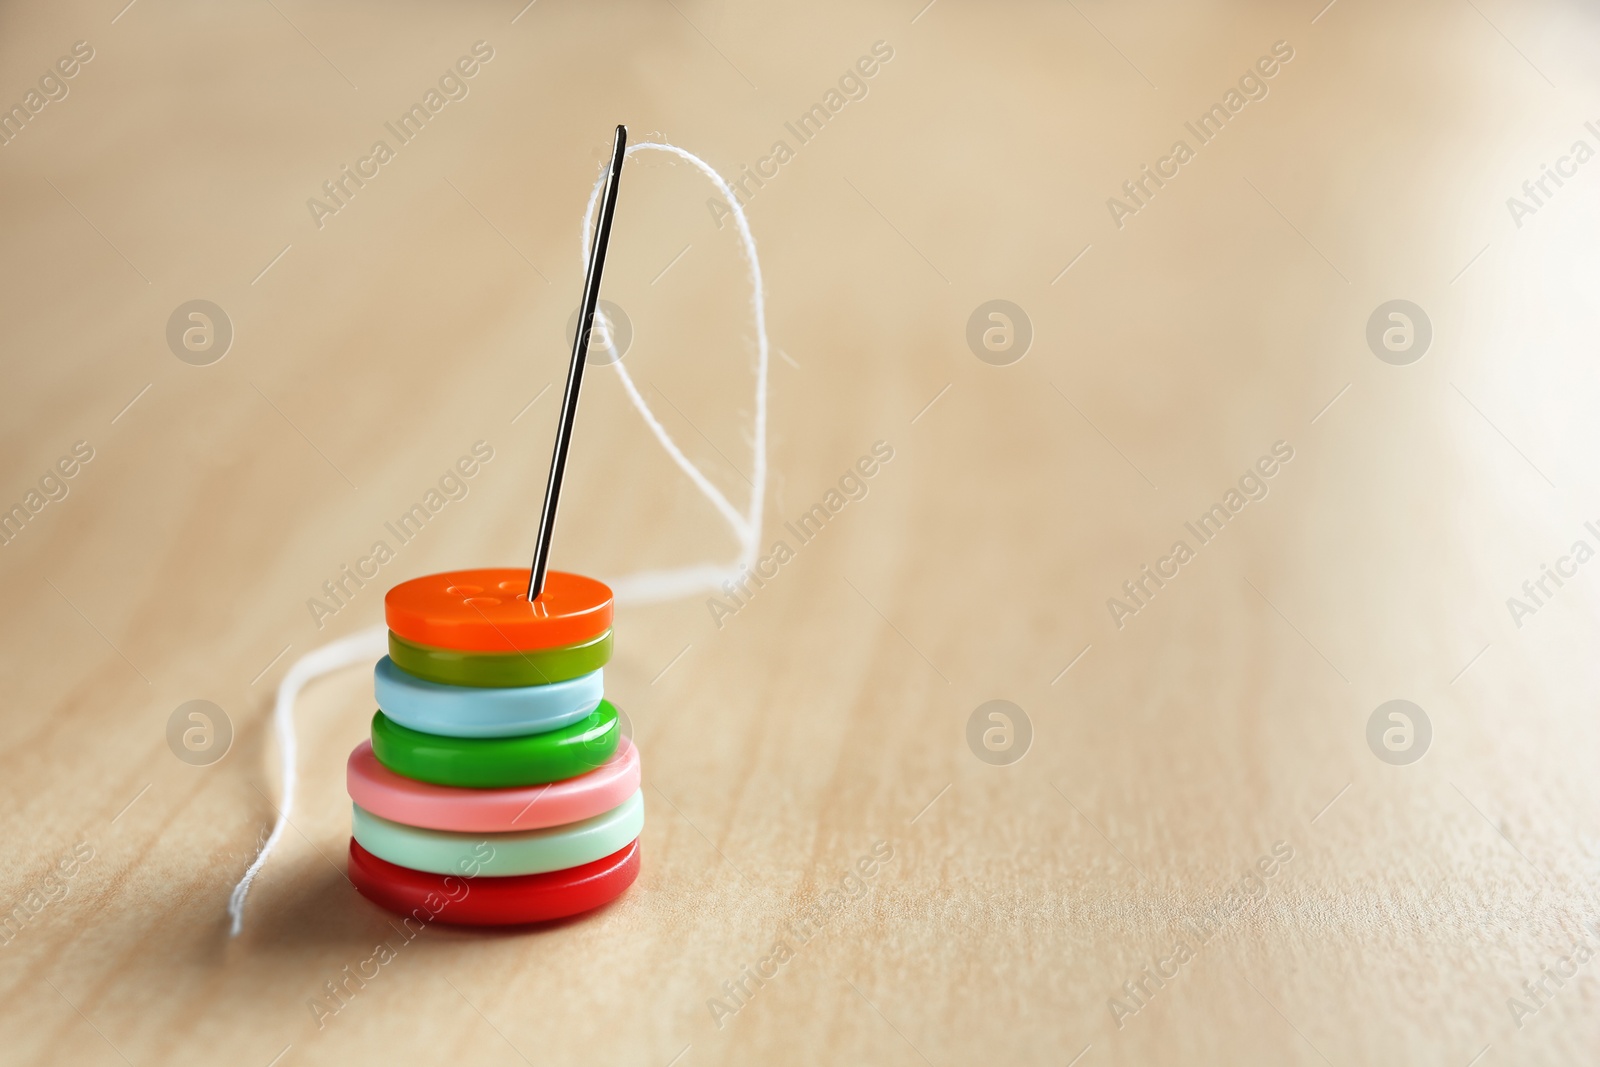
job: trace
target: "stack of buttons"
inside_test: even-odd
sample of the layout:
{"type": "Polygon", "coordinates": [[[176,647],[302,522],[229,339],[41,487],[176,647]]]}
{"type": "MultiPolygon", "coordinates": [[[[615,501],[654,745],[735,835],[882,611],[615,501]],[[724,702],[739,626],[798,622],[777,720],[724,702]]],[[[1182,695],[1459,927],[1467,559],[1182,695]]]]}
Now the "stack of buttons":
{"type": "Polygon", "coordinates": [[[528,602],[528,569],[490,568],[426,576],[395,586],[385,598],[390,654],[377,664],[371,739],[357,746],[347,764],[347,786],[355,807],[348,873],[359,892],[390,910],[466,925],[510,925],[555,919],[590,910],[619,896],[637,878],[643,814],[639,755],[622,730],[617,709],[603,697],[603,669],[612,652],[612,592],[602,582],[552,570],[538,600],[528,602]]]}

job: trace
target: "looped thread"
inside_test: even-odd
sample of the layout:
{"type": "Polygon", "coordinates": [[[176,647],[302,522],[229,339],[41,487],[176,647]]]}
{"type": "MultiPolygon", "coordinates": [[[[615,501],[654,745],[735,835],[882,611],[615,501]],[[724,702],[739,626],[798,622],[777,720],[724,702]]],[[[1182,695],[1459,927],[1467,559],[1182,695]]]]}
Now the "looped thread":
{"type": "MultiPolygon", "coordinates": [[[[764,305],[764,284],[754,239],[738,197],[717,172],[697,156],[671,144],[639,141],[626,149],[625,158],[639,152],[660,151],[682,158],[698,169],[716,187],[731,208],[747,265],[758,346],[753,444],[753,484],[746,514],[741,516],[731,503],[682,452],[650,409],[616,351],[610,331],[603,332],[605,346],[628,397],[663,449],[726,520],[740,543],[740,555],[733,564],[720,567],[708,564],[628,575],[612,584],[619,597],[636,602],[669,599],[708,589],[719,590],[720,584],[754,567],[758,559],[767,472],[767,434],[769,354],[764,305]]],[[[590,246],[596,203],[606,180],[603,168],[587,202],[580,254],[590,246]]]]}

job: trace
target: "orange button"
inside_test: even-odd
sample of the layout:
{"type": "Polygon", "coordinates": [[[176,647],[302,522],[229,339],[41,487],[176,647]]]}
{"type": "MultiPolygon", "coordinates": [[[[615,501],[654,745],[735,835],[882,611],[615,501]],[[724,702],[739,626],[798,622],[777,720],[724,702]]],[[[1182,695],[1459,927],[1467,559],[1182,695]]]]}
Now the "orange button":
{"type": "Polygon", "coordinates": [[[531,605],[526,595],[530,573],[529,568],[483,568],[442,573],[414,579],[393,587],[385,597],[386,622],[391,632],[411,642],[459,651],[508,652],[554,648],[582,643],[605,633],[613,623],[613,595],[608,586],[596,580],[567,572],[549,571],[543,592],[531,605]]]}

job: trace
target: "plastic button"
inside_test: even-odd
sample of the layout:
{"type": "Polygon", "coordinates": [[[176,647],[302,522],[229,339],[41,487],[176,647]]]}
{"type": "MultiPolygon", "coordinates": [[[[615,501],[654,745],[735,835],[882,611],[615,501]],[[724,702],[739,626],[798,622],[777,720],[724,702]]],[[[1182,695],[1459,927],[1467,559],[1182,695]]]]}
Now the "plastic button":
{"type": "Polygon", "coordinates": [[[498,833],[531,830],[581,821],[617,807],[640,787],[641,773],[638,751],[626,737],[620,739],[615,755],[595,770],[554,784],[494,789],[448,787],[419,781],[395,774],[378,761],[368,741],[364,741],[352,752],[347,764],[347,789],[352,800],[363,809],[391,821],[417,827],[466,833],[498,833]]]}
{"type": "Polygon", "coordinates": [[[414,644],[391,631],[389,635],[389,655],[394,664],[407,673],[425,680],[445,685],[488,688],[537,686],[563,682],[600,669],[610,660],[613,648],[613,635],[609,630],[582,644],[538,650],[503,653],[471,652],[414,644]]]}
{"type": "Polygon", "coordinates": [[[416,871],[387,862],[371,854],[352,838],[349,851],[348,874],[356,889],[373,902],[396,913],[426,922],[479,926],[516,925],[558,919],[588,911],[615,899],[636,880],[640,865],[640,848],[637,839],[607,857],[577,867],[542,874],[502,877],[443,875],[416,871]]]}
{"type": "Polygon", "coordinates": [[[412,643],[462,651],[495,652],[530,651],[584,643],[612,628],[613,593],[603,582],[564,571],[548,571],[544,592],[531,604],[526,595],[531,570],[524,568],[482,568],[429,575],[406,581],[390,589],[385,598],[385,615],[389,630],[412,643]]]}
{"type": "Polygon", "coordinates": [[[443,685],[418,678],[399,669],[389,657],[380,659],[375,669],[375,694],[379,707],[392,721],[421,732],[460,737],[504,737],[540,733],[562,728],[586,717],[595,710],[603,696],[603,671],[597,671],[563,682],[536,686],[492,688],[443,685]]]}
{"type": "Polygon", "coordinates": [[[615,707],[603,699],[595,712],[575,724],[545,733],[504,738],[459,738],[419,732],[397,724],[380,711],[372,717],[371,744],[378,761],[400,776],[438,785],[473,788],[502,788],[543,784],[572,778],[598,768],[613,756],[621,736],[620,724],[615,707]]]}
{"type": "Polygon", "coordinates": [[[575,823],[525,832],[489,834],[466,834],[412,827],[381,818],[354,805],[352,835],[367,851],[388,862],[415,870],[447,875],[473,871],[486,876],[526,875],[566,869],[599,860],[638,838],[645,818],[642,794],[637,791],[613,810],[575,823]]]}

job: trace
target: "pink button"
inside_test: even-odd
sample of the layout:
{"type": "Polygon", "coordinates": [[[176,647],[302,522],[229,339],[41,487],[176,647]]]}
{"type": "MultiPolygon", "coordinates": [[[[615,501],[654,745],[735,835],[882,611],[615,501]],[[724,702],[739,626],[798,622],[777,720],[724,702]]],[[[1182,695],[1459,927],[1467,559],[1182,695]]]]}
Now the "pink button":
{"type": "Polygon", "coordinates": [[[508,832],[557,826],[593,817],[618,807],[641,786],[640,756],[630,740],[624,735],[612,757],[600,767],[577,777],[545,785],[490,789],[449,787],[408,779],[383,767],[374,755],[370,741],[364,740],[354,749],[347,763],[347,790],[354,803],[378,816],[409,826],[458,832],[508,832]]]}

